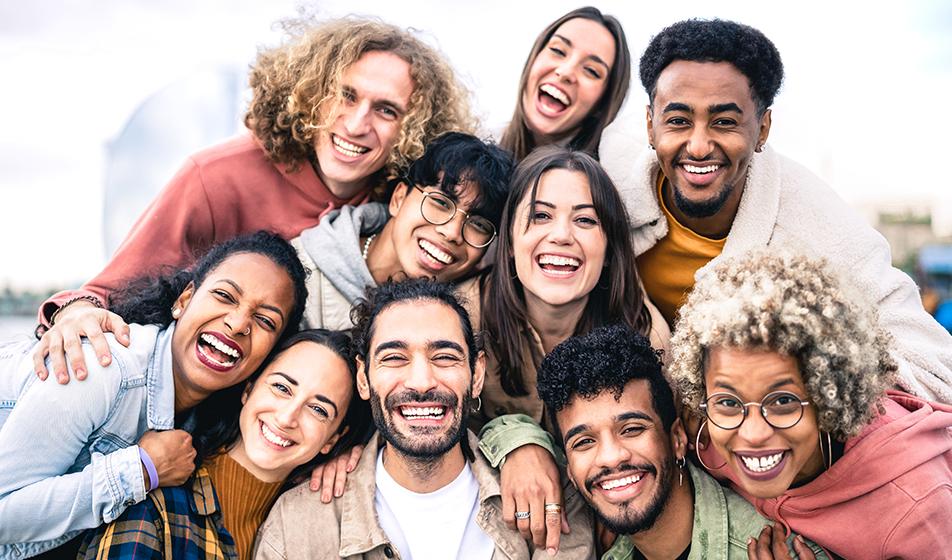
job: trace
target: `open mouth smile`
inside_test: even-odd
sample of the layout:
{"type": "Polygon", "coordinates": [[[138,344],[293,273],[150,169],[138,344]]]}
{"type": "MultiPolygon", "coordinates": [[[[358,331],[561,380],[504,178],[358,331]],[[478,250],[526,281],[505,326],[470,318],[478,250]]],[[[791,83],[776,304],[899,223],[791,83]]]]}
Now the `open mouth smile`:
{"type": "Polygon", "coordinates": [[[539,93],[537,97],[538,105],[541,113],[547,116],[557,116],[563,112],[571,106],[572,102],[570,98],[564,91],[552,84],[546,83],[539,87],[539,93]]]}
{"type": "Polygon", "coordinates": [[[420,253],[423,264],[429,268],[441,269],[456,262],[457,259],[451,254],[445,251],[433,243],[424,239],[420,239],[417,244],[421,250],[420,253]]]}
{"type": "Polygon", "coordinates": [[[734,454],[739,460],[738,462],[745,474],[750,478],[757,480],[770,480],[781,474],[787,461],[789,455],[788,451],[782,450],[772,450],[761,453],[748,453],[734,452],[734,454]]]}
{"type": "Polygon", "coordinates": [[[574,257],[562,255],[549,254],[545,253],[539,255],[536,259],[537,263],[542,270],[549,275],[559,277],[567,277],[572,275],[579,270],[582,265],[582,261],[574,257]]]}
{"type": "Polygon", "coordinates": [[[335,134],[331,133],[332,144],[337,152],[343,155],[351,158],[355,158],[369,151],[370,148],[349,142],[335,134]]]}
{"type": "Polygon", "coordinates": [[[609,477],[605,477],[591,485],[591,489],[601,493],[609,502],[616,503],[627,501],[637,496],[642,491],[640,482],[641,483],[649,473],[640,471],[636,472],[629,471],[619,476],[617,474],[609,477]]]}
{"type": "Polygon", "coordinates": [[[232,369],[242,359],[243,354],[239,346],[223,334],[215,332],[204,332],[199,335],[199,339],[196,345],[196,352],[199,360],[211,369],[222,372],[232,369]]]}
{"type": "Polygon", "coordinates": [[[264,439],[269,443],[279,448],[288,448],[295,444],[295,442],[281,436],[274,431],[266,424],[262,421],[259,420],[260,432],[264,439]]]}

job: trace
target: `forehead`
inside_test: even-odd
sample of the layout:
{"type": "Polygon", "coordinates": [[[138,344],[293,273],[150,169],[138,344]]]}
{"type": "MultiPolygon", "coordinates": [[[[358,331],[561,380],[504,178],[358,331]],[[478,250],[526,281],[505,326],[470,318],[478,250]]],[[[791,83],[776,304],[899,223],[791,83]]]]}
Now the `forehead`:
{"type": "Polygon", "coordinates": [[[393,304],[387,307],[376,316],[373,326],[373,335],[370,343],[371,353],[378,344],[388,341],[401,341],[411,348],[426,347],[429,342],[437,340],[448,340],[459,344],[465,351],[467,347],[461,324],[461,318],[452,308],[442,302],[431,300],[414,300],[393,304]]]}
{"type": "Polygon", "coordinates": [[[314,342],[304,341],[296,344],[276,356],[265,368],[265,374],[269,375],[278,372],[288,374],[298,383],[301,390],[309,394],[320,393],[330,397],[340,397],[337,401],[349,396],[353,384],[348,366],[341,357],[328,347],[314,342]]]}
{"type": "Polygon", "coordinates": [[[390,51],[368,51],[342,72],[342,85],[352,88],[362,97],[399,104],[403,108],[407,107],[414,88],[414,84],[410,73],[410,65],[403,59],[390,51]]]}
{"type": "Polygon", "coordinates": [[[269,258],[256,253],[236,253],[227,257],[207,274],[203,284],[228,281],[234,282],[242,291],[244,296],[249,297],[255,296],[275,300],[281,300],[285,295],[289,303],[291,296],[291,281],[286,271],[275,263],[269,258]]]}
{"type": "Polygon", "coordinates": [[[615,60],[616,47],[614,38],[607,28],[600,23],[586,18],[573,18],[561,24],[555,31],[552,38],[557,40],[559,36],[564,37],[571,41],[572,47],[579,50],[585,56],[595,55],[611,67],[615,60]]]}
{"type": "Polygon", "coordinates": [[[803,382],[796,359],[790,356],[763,349],[746,349],[722,347],[716,347],[709,350],[705,366],[705,381],[709,393],[727,389],[722,385],[728,385],[734,388],[741,397],[754,399],[759,398],[771,391],[779,389],[804,388],[803,382]],[[779,388],[775,384],[790,378],[794,382],[779,388]]]}
{"type": "MultiPolygon", "coordinates": [[[[592,204],[592,197],[588,179],[582,172],[564,169],[551,169],[543,173],[539,181],[536,193],[536,201],[542,200],[560,206],[570,207],[583,204],[592,204]]],[[[530,203],[531,189],[528,189],[521,204],[526,205],[530,203]]]]}
{"type": "Polygon", "coordinates": [[[652,404],[649,381],[642,379],[635,379],[626,384],[622,393],[618,399],[612,391],[605,390],[593,399],[587,399],[577,396],[561,411],[557,413],[557,419],[563,435],[574,426],[586,424],[595,432],[600,428],[613,426],[620,415],[632,412],[639,412],[650,416],[656,423],[660,424],[660,420],[652,404]]]}
{"type": "Polygon", "coordinates": [[[674,102],[685,103],[697,110],[713,104],[734,103],[743,108],[754,105],[749,79],[737,67],[727,62],[703,62],[676,60],[667,66],[658,77],[655,93],[655,105],[662,108],[669,103],[674,102]]]}
{"type": "Polygon", "coordinates": [[[449,196],[456,201],[457,205],[463,209],[467,210],[472,207],[478,198],[481,192],[481,188],[478,182],[466,179],[467,172],[462,173],[463,179],[455,185],[447,185],[448,191],[440,188],[445,174],[441,171],[438,175],[437,181],[437,185],[429,186],[427,188],[439,191],[449,196]]]}

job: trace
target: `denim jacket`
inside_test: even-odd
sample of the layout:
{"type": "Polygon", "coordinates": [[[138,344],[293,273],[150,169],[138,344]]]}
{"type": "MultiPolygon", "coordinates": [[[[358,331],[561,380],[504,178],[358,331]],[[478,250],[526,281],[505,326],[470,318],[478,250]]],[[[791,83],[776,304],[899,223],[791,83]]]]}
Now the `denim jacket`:
{"type": "Polygon", "coordinates": [[[83,349],[89,374],[86,380],[61,385],[54,380],[40,381],[33,372],[32,345],[17,344],[0,347],[0,559],[30,557],[64,543],[82,530],[113,521],[129,506],[145,499],[146,490],[136,443],[145,430],[166,430],[174,426],[174,394],[170,346],[174,325],[162,330],[155,326],[131,325],[129,349],[117,343],[111,334],[106,334],[113,359],[109,366],[101,367],[90,344],[84,340],[83,349]]]}

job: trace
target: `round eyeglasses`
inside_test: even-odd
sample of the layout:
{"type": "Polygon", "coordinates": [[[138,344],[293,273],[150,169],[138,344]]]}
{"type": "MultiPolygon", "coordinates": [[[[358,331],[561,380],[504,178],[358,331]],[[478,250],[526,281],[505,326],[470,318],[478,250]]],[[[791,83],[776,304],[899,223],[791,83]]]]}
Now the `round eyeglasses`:
{"type": "Polygon", "coordinates": [[[489,245],[494,239],[496,235],[496,228],[489,220],[481,216],[470,214],[458,208],[456,203],[449,197],[440,191],[428,191],[418,186],[414,185],[424,195],[421,204],[421,212],[426,221],[434,225],[443,225],[453,220],[457,213],[461,213],[465,218],[462,229],[462,237],[466,243],[475,248],[483,248],[489,245]]]}
{"type": "Polygon", "coordinates": [[[802,400],[800,396],[790,392],[780,391],[767,394],[760,402],[743,402],[741,398],[733,394],[724,392],[711,395],[700,406],[710,421],[717,426],[726,430],[738,429],[748,416],[748,406],[759,406],[762,417],[769,425],[777,429],[784,429],[792,427],[798,423],[803,415],[803,409],[811,402],[802,400]]]}

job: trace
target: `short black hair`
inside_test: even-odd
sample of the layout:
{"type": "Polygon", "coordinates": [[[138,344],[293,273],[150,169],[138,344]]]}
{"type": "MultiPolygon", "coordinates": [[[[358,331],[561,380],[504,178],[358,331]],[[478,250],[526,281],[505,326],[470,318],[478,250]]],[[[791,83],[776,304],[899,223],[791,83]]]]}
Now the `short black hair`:
{"type": "MultiPolygon", "coordinates": [[[[389,281],[376,287],[368,288],[364,298],[358,301],[351,310],[351,319],[355,326],[352,330],[355,354],[366,364],[377,316],[390,306],[398,303],[435,301],[451,308],[458,316],[469,356],[468,360],[471,372],[475,370],[476,357],[480,349],[478,340],[473,330],[469,315],[456,294],[452,285],[435,281],[428,278],[419,278],[397,282],[389,281]]],[[[407,329],[412,329],[413,325],[407,325],[407,329]]]]}
{"type": "Polygon", "coordinates": [[[735,22],[717,19],[712,20],[688,19],[667,27],[653,38],[640,60],[640,79],[653,104],[658,77],[667,66],[677,60],[704,62],[729,62],[748,78],[753,98],[761,114],[772,105],[783,79],[783,66],[779,52],[772,42],[760,31],[752,27],[735,22]]]}
{"type": "Polygon", "coordinates": [[[470,211],[491,221],[498,229],[502,211],[508,192],[509,181],[515,165],[513,157],[509,152],[490,142],[485,142],[472,135],[459,132],[448,132],[431,141],[426,147],[424,154],[409,166],[405,178],[409,183],[420,186],[435,186],[444,192],[455,197],[462,182],[473,182],[480,188],[470,211]]]}
{"type": "Polygon", "coordinates": [[[669,431],[677,416],[672,390],[663,375],[659,352],[652,348],[648,339],[624,324],[614,324],[593,329],[585,335],[571,337],[557,346],[544,358],[538,371],[537,388],[539,395],[554,419],[556,413],[568,406],[574,398],[593,399],[608,390],[619,400],[626,385],[633,380],[644,379],[648,381],[651,393],[652,406],[659,417],[665,430],[669,431]]]}

